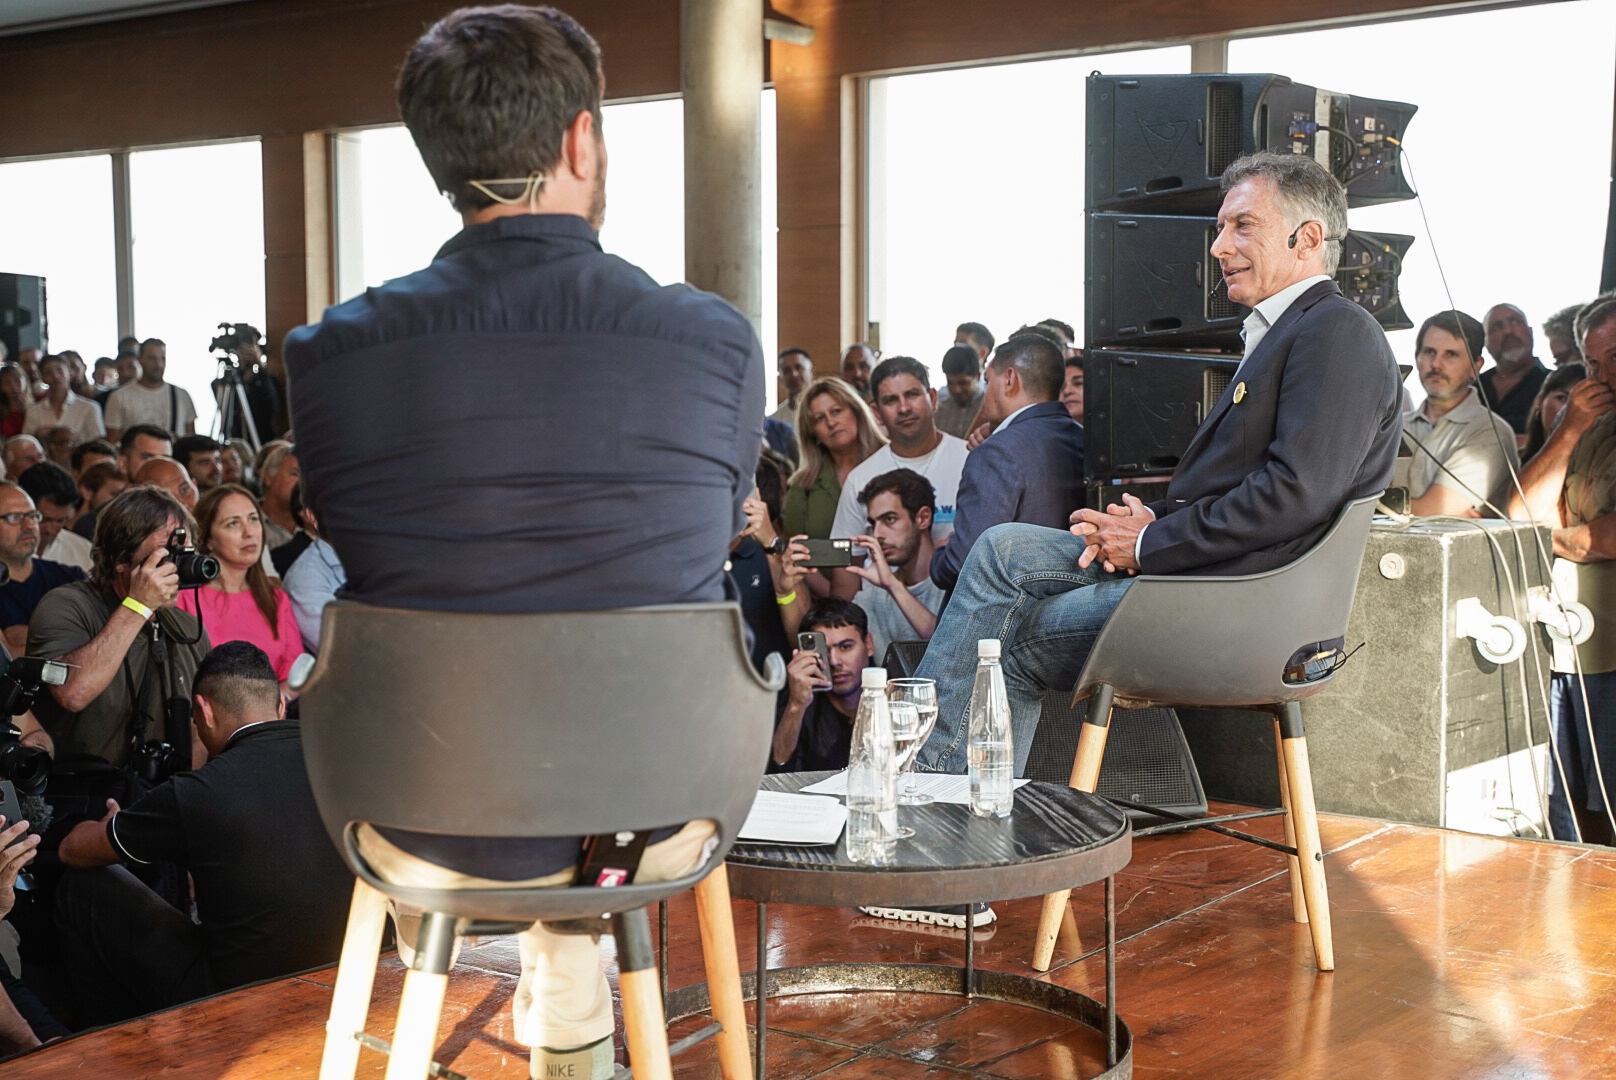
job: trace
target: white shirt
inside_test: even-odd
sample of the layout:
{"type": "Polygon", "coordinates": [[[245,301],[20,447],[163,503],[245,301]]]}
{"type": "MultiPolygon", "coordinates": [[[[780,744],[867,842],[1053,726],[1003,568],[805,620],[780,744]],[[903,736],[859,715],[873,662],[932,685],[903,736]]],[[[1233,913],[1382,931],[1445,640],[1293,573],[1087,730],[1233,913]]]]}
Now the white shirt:
{"type": "Polygon", "coordinates": [[[898,457],[888,443],[850,471],[843,485],[831,533],[832,537],[843,538],[867,533],[869,528],[867,513],[857,497],[874,477],[899,468],[907,468],[928,479],[934,487],[936,506],[931,533],[934,544],[940,544],[952,533],[959,482],[967,456],[966,443],[962,439],[940,432],[941,442],[927,455],[917,458],[898,457]]]}
{"type": "Polygon", "coordinates": [[[40,553],[40,558],[66,565],[79,567],[88,575],[92,569],[92,546],[90,541],[64,527],[50,546],[40,553]]]}
{"type": "Polygon", "coordinates": [[[32,402],[27,408],[23,428],[24,433],[38,435],[46,428],[61,426],[69,428],[73,432],[75,444],[105,436],[105,429],[100,408],[96,404],[69,391],[59,415],[47,399],[32,402]]]}
{"type": "Polygon", "coordinates": [[[138,424],[151,424],[169,431],[178,436],[185,434],[187,426],[194,423],[197,415],[190,395],[182,388],[165,383],[153,389],[136,382],[118,388],[106,402],[106,427],[122,431],[138,424]]]}

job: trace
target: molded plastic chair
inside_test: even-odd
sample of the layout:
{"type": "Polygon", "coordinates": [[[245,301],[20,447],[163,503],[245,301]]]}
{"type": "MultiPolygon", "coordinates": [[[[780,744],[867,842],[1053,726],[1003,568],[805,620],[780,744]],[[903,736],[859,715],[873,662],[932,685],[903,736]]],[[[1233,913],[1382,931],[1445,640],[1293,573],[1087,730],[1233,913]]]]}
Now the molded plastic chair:
{"type": "Polygon", "coordinates": [[[752,1076],[724,858],[755,798],[767,758],[775,692],[784,681],[783,665],[771,659],[771,683],[757,677],[748,659],[740,610],[732,604],[684,605],[599,612],[490,615],[405,611],[337,601],[325,609],[321,655],[301,698],[305,754],[321,818],[357,880],[327,1032],[321,1080],[354,1076],[389,897],[425,910],[415,964],[406,975],[387,1080],[421,1080],[430,1067],[455,939],[479,931],[478,918],[518,924],[610,919],[618,950],[625,1030],[636,1078],[669,1078],[671,1066],[646,907],[694,886],[725,1080],[752,1076]],[[486,837],[581,836],[673,826],[703,819],[715,823],[718,841],[704,865],[679,880],[612,887],[430,889],[395,885],[379,878],[357,849],[358,823],[430,833],[486,837]]]}
{"type": "MultiPolygon", "coordinates": [[[[1074,702],[1093,695],[1077,746],[1070,786],[1090,793],[1096,789],[1113,708],[1202,707],[1262,710],[1276,714],[1279,778],[1295,920],[1309,923],[1318,970],[1334,970],[1327,891],[1300,702],[1323,689],[1345,657],[1343,644],[1377,495],[1349,502],[1320,542],[1292,563],[1265,573],[1237,576],[1140,576],[1126,592],[1094,643],[1074,695],[1074,702]]],[[[1070,893],[1046,895],[1032,965],[1047,971],[1070,893]]],[[[1245,840],[1213,818],[1158,829],[1213,826],[1245,840]]]]}

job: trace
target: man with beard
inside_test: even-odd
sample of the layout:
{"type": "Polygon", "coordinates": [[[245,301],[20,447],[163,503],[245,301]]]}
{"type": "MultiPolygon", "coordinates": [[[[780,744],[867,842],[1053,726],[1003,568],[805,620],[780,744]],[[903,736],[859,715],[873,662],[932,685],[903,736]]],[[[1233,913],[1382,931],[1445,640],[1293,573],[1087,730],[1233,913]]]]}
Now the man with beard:
{"type": "Polygon", "coordinates": [[[1531,406],[1549,370],[1534,355],[1534,332],[1522,309],[1511,303],[1500,303],[1489,309],[1484,319],[1486,348],[1497,366],[1481,375],[1479,381],[1483,399],[1489,408],[1507,421],[1518,436],[1524,436],[1531,406]]]}
{"type": "Polygon", "coordinates": [[[1467,313],[1446,310],[1426,319],[1417,337],[1416,364],[1427,397],[1422,406],[1404,416],[1404,431],[1413,443],[1409,479],[1410,511],[1418,516],[1447,515],[1479,517],[1485,500],[1506,499],[1509,473],[1520,469],[1514,437],[1507,421],[1486,409],[1473,384],[1481,365],[1482,325],[1467,313]]]}
{"type": "MultiPolygon", "coordinates": [[[[284,349],[300,467],[308,504],[347,572],[346,597],[372,606],[473,613],[549,612],[722,601],[729,544],[741,530],[762,438],[764,359],[749,322],[721,299],[680,284],[662,288],[641,270],[600,250],[608,158],[601,128],[604,73],[599,48],[583,26],[554,8],[508,5],[453,11],[425,32],[404,61],[397,88],[401,115],[436,185],[459,211],[464,225],[426,268],[373,288],[288,335],[284,349]],[[483,448],[469,456],[443,450],[473,444],[483,448]]],[[[611,996],[594,942],[535,924],[521,934],[522,977],[514,1002],[516,1040],[532,1048],[532,1075],[584,1079],[613,1075],[611,996]]],[[[469,888],[572,883],[583,838],[479,838],[361,827],[356,841],[373,870],[396,884],[442,881],[445,870],[469,888]]],[[[713,826],[696,822],[651,834],[635,881],[667,880],[696,870],[713,826]]],[[[414,957],[420,920],[401,915],[400,952],[414,957]]],[[[471,709],[457,723],[512,723],[471,709]]]]}

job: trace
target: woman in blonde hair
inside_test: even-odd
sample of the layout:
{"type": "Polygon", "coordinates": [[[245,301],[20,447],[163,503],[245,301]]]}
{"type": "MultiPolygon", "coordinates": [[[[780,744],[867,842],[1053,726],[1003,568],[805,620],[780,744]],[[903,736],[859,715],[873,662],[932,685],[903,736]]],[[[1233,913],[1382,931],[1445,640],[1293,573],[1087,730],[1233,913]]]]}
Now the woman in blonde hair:
{"type": "Polygon", "coordinates": [[[843,482],[850,471],[886,442],[873,411],[857,392],[840,378],[828,377],[816,380],[802,393],[796,419],[800,466],[789,479],[781,513],[786,536],[804,535],[818,539],[829,538],[843,482]]]}

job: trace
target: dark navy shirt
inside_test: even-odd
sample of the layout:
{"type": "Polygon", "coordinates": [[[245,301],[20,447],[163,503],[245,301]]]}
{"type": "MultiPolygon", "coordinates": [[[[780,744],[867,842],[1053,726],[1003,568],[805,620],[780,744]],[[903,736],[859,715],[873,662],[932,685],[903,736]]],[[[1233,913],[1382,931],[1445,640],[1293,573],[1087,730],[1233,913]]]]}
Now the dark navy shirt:
{"type": "Polygon", "coordinates": [[[10,580],[0,587],[0,629],[28,624],[35,609],[46,592],[59,586],[84,579],[85,575],[81,569],[48,560],[35,558],[31,573],[26,581],[10,580]]]}

